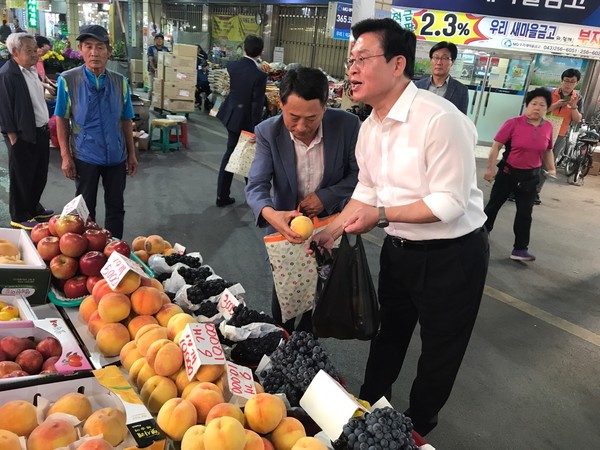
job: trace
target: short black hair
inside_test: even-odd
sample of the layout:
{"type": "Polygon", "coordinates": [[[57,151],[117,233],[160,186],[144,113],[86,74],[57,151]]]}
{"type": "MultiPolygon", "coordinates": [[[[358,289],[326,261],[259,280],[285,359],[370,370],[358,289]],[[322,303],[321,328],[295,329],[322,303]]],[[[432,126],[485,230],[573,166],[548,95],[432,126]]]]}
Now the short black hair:
{"type": "Polygon", "coordinates": [[[569,78],[576,77],[579,82],[581,78],[581,72],[578,70],[573,68],[569,68],[563,72],[561,76],[561,81],[565,78],[569,78]]]}
{"type": "Polygon", "coordinates": [[[42,48],[45,45],[52,46],[50,40],[47,38],[43,36],[35,36],[35,38],[37,45],[38,48],[42,48]]]}
{"type": "Polygon", "coordinates": [[[256,35],[251,34],[246,36],[243,43],[243,49],[247,56],[252,57],[250,58],[255,58],[261,55],[263,51],[264,47],[264,42],[262,38],[256,35]]]}
{"type": "Polygon", "coordinates": [[[448,49],[450,52],[452,61],[455,61],[457,57],[458,51],[456,45],[453,43],[445,41],[443,41],[436,44],[430,49],[429,54],[429,58],[431,59],[433,55],[434,52],[441,49],[448,49]]]}
{"type": "Polygon", "coordinates": [[[358,39],[363,33],[373,32],[379,34],[381,38],[381,44],[385,57],[388,62],[395,56],[403,56],[406,60],[406,65],[404,73],[408,78],[412,79],[414,75],[414,70],[416,47],[416,37],[414,33],[408,30],[403,28],[396,22],[390,18],[382,19],[366,19],[357,23],[351,28],[354,39],[358,39]]]}
{"type": "Polygon", "coordinates": [[[540,87],[528,92],[525,97],[525,105],[527,106],[534,98],[539,97],[543,97],[546,102],[548,108],[552,103],[552,96],[551,92],[547,89],[542,87],[540,87]]]}
{"type": "Polygon", "coordinates": [[[311,100],[318,99],[322,106],[326,105],[329,95],[329,85],[327,77],[320,69],[305,67],[298,67],[300,68],[288,70],[282,79],[280,85],[280,97],[282,104],[286,105],[289,95],[294,94],[306,100],[311,100]]]}

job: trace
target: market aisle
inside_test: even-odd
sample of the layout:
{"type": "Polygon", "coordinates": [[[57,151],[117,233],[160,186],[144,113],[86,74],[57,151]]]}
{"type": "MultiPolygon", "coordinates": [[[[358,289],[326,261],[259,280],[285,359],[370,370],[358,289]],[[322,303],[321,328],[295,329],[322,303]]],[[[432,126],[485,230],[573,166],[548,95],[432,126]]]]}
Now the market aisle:
{"type": "MultiPolygon", "coordinates": [[[[440,449],[535,449],[596,448],[600,435],[596,425],[600,402],[600,394],[597,389],[597,368],[600,364],[599,349],[594,336],[600,340],[600,311],[597,298],[600,286],[598,274],[600,244],[594,224],[600,221],[600,202],[596,199],[600,188],[600,177],[588,176],[584,187],[578,188],[561,183],[547,183],[543,195],[543,204],[535,208],[531,250],[539,258],[534,264],[520,264],[508,259],[512,243],[512,222],[515,204],[507,204],[500,213],[491,241],[492,252],[487,290],[472,340],[452,395],[440,418],[440,424],[427,439],[440,449]]],[[[130,241],[137,235],[157,234],[201,252],[206,262],[227,280],[241,282],[247,291],[247,300],[257,309],[267,309],[270,301],[271,281],[260,232],[255,228],[251,211],[243,202],[243,180],[235,178],[232,194],[238,201],[233,207],[219,208],[215,206],[217,168],[225,147],[226,132],[217,119],[195,112],[189,121],[190,149],[171,153],[141,152],[139,175],[129,179],[126,194],[125,238],[130,241]]],[[[358,392],[368,349],[367,343],[327,340],[326,345],[352,392],[358,392]]],[[[43,197],[46,205],[58,209],[74,195],[74,185],[61,175],[59,151],[52,151],[49,184],[43,197]]],[[[402,377],[394,387],[393,405],[403,411],[416,366],[418,338],[409,350],[402,377]]],[[[7,226],[7,171],[6,150],[0,153],[0,226],[7,226]]],[[[372,271],[376,276],[382,232],[377,229],[364,240],[372,271]]],[[[481,158],[477,164],[482,175],[485,161],[481,158]]],[[[490,188],[483,180],[480,185],[487,195],[490,188]]]]}

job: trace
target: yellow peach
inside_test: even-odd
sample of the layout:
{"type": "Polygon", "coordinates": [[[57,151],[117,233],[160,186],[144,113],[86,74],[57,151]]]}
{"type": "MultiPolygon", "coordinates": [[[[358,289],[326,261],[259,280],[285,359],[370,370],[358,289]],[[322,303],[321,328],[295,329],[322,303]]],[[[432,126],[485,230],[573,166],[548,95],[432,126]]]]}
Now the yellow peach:
{"type": "Polygon", "coordinates": [[[168,376],[175,374],[179,371],[183,363],[183,355],[182,351],[178,345],[168,339],[160,339],[151,344],[146,353],[146,359],[157,375],[168,376]]]}
{"type": "Polygon", "coordinates": [[[274,430],[279,424],[284,417],[283,412],[285,405],[281,399],[273,395],[266,393],[261,393],[251,397],[245,405],[244,411],[247,425],[254,431],[260,434],[267,434],[274,430]]]}
{"type": "Polygon", "coordinates": [[[91,403],[85,395],[78,393],[68,393],[59,398],[49,409],[47,415],[55,413],[63,413],[70,414],[77,417],[81,421],[86,420],[92,413],[92,407],[91,403]]]}
{"type": "Polygon", "coordinates": [[[226,416],[231,417],[237,420],[244,426],[245,424],[245,417],[243,412],[239,406],[229,403],[220,403],[212,407],[207,416],[205,423],[208,424],[213,420],[217,418],[226,416]]]}
{"type": "Polygon", "coordinates": [[[82,319],[85,323],[88,323],[91,316],[98,308],[98,304],[93,295],[88,295],[82,302],[79,307],[79,314],[82,319]]]}
{"type": "Polygon", "coordinates": [[[159,339],[163,339],[167,338],[167,329],[157,324],[148,324],[139,329],[136,335],[135,340],[137,348],[140,353],[145,356],[151,344],[159,339]]]}
{"type": "Polygon", "coordinates": [[[156,414],[167,400],[177,397],[177,388],[174,382],[170,379],[163,376],[155,375],[148,379],[143,385],[140,392],[140,397],[150,412],[156,414]]]}
{"type": "Polygon", "coordinates": [[[204,435],[204,445],[206,450],[243,450],[246,442],[246,436],[243,426],[233,417],[224,417],[216,418],[207,425],[204,435]]]}
{"type": "Polygon", "coordinates": [[[192,403],[185,399],[179,398],[168,399],[160,409],[157,418],[157,423],[163,432],[170,438],[175,441],[181,441],[186,431],[197,423],[197,418],[196,409],[192,403]]]}
{"type": "Polygon", "coordinates": [[[104,440],[115,446],[119,445],[125,438],[128,432],[126,425],[126,417],[124,413],[115,408],[104,408],[94,411],[91,416],[87,419],[83,427],[84,433],[93,436],[102,434],[104,440]]]}
{"type": "Polygon", "coordinates": [[[117,293],[108,293],[102,297],[98,304],[98,312],[102,320],[107,323],[114,323],[119,322],[125,319],[129,316],[131,309],[131,303],[129,299],[126,295],[117,293]]]}
{"type": "Polygon", "coordinates": [[[120,323],[107,323],[99,330],[96,336],[96,343],[99,349],[104,356],[111,357],[119,355],[121,350],[130,340],[130,334],[126,327],[120,323]]]}
{"type": "Polygon", "coordinates": [[[181,442],[181,450],[205,450],[204,443],[204,434],[206,427],[202,425],[194,425],[186,431],[181,442]]]}
{"type": "Polygon", "coordinates": [[[180,313],[172,316],[169,320],[167,326],[167,330],[168,338],[172,340],[181,331],[185,328],[188,323],[195,323],[198,321],[194,317],[186,313],[180,313]]]}
{"type": "Polygon", "coordinates": [[[140,315],[134,317],[128,322],[127,327],[130,333],[131,339],[135,339],[137,332],[144,326],[150,324],[156,324],[159,322],[151,315],[140,315]]]}
{"type": "MultiPolygon", "coordinates": [[[[169,319],[173,316],[177,314],[183,313],[182,309],[179,305],[171,303],[163,304],[160,309],[155,315],[156,319],[160,325],[166,327],[168,324],[169,319]]],[[[162,296],[161,299],[162,302],[162,296]]]]}
{"type": "Polygon", "coordinates": [[[311,236],[313,232],[313,223],[311,219],[306,216],[297,216],[291,221],[290,226],[291,230],[301,235],[302,239],[305,240],[311,236]]]}
{"type": "Polygon", "coordinates": [[[295,443],[291,450],[326,450],[328,449],[322,442],[317,439],[313,437],[302,437],[295,443]]]}
{"type": "Polygon", "coordinates": [[[161,291],[160,291],[154,287],[145,286],[141,286],[131,294],[131,304],[134,312],[140,315],[152,315],[157,313],[160,309],[162,305],[161,291]]]}
{"type": "Polygon", "coordinates": [[[0,429],[0,448],[4,450],[21,450],[21,444],[18,436],[14,433],[10,431],[0,429]]]}
{"type": "Polygon", "coordinates": [[[284,417],[277,427],[272,431],[270,439],[276,450],[290,450],[299,439],[306,436],[305,428],[298,419],[291,417],[284,417]]]}
{"type": "Polygon", "coordinates": [[[78,439],[77,431],[69,421],[62,419],[53,419],[51,418],[42,423],[31,432],[27,441],[27,450],[49,450],[67,446],[78,439]]]}
{"type": "Polygon", "coordinates": [[[0,407],[0,429],[9,431],[18,435],[19,436],[27,436],[38,426],[38,422],[36,408],[29,402],[22,400],[14,400],[6,403],[0,407]]]}
{"type": "Polygon", "coordinates": [[[224,398],[222,394],[212,389],[207,389],[201,384],[193,389],[187,396],[186,399],[192,403],[195,407],[197,412],[197,424],[204,424],[211,409],[216,405],[220,403],[224,403],[224,398]]]}

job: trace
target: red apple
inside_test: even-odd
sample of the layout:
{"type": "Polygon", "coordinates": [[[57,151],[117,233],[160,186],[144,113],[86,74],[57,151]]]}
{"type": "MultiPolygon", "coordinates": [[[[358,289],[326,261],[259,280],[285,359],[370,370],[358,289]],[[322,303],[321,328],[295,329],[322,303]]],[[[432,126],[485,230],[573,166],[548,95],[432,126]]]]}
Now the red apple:
{"type": "Polygon", "coordinates": [[[88,218],[85,223],[84,226],[86,230],[93,229],[100,229],[101,227],[94,221],[90,218],[88,216],[88,218]]]}
{"type": "Polygon", "coordinates": [[[43,223],[39,223],[34,227],[33,228],[31,232],[31,238],[35,245],[43,238],[46,237],[51,236],[51,234],[49,228],[49,224],[46,222],[41,222],[43,223]]]}
{"type": "Polygon", "coordinates": [[[88,277],[85,275],[77,275],[67,280],[66,281],[63,290],[66,297],[71,298],[77,298],[87,296],[88,292],[86,284],[88,277]]]}
{"type": "Polygon", "coordinates": [[[54,277],[60,280],[65,280],[73,277],[77,273],[78,267],[78,261],[74,258],[61,254],[52,258],[49,265],[51,273],[54,277]]]}
{"type": "Polygon", "coordinates": [[[69,232],[78,234],[82,234],[85,230],[83,220],[79,216],[75,215],[64,215],[66,216],[61,216],[56,219],[55,227],[58,237],[60,237],[69,232]]]}
{"type": "Polygon", "coordinates": [[[108,241],[106,233],[102,230],[98,229],[87,229],[82,235],[87,239],[88,243],[88,251],[98,251],[102,252],[106,246],[108,241]]]}
{"type": "Polygon", "coordinates": [[[80,256],[86,252],[88,246],[88,242],[86,238],[82,235],[71,232],[67,232],[60,237],[59,242],[60,250],[62,254],[72,257],[76,258],[80,256]]]}
{"type": "Polygon", "coordinates": [[[107,261],[107,257],[102,252],[96,251],[90,251],[81,256],[79,260],[79,268],[80,272],[88,276],[92,277],[92,276],[96,277],[100,276],[100,271],[107,261]]]}
{"type": "Polygon", "coordinates": [[[115,251],[129,258],[131,251],[130,247],[127,242],[120,240],[115,241],[111,240],[106,246],[104,250],[104,254],[107,258],[115,251]]]}
{"type": "Polygon", "coordinates": [[[38,243],[37,248],[38,252],[44,261],[50,261],[56,256],[60,254],[59,238],[55,236],[50,236],[42,238],[38,243]]]}
{"type": "Polygon", "coordinates": [[[58,234],[56,230],[56,220],[61,216],[57,215],[55,215],[51,217],[47,223],[48,223],[50,233],[54,236],[58,236],[58,234]]]}
{"type": "Polygon", "coordinates": [[[101,276],[89,276],[87,282],[86,281],[86,286],[88,290],[89,293],[91,294],[96,283],[102,280],[104,278],[101,276]]]}
{"type": "Polygon", "coordinates": [[[107,237],[107,238],[109,241],[112,240],[113,236],[111,232],[108,229],[102,228],[102,231],[104,231],[107,237]]]}

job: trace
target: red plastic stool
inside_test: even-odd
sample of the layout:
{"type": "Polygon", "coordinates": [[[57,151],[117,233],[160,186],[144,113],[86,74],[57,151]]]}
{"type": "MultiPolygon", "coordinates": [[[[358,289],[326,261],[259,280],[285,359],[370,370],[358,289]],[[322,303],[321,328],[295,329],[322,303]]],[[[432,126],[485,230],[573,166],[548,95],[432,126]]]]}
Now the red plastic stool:
{"type": "Polygon", "coordinates": [[[188,126],[187,122],[179,122],[180,130],[180,141],[186,149],[189,149],[188,142],[188,126]]]}

